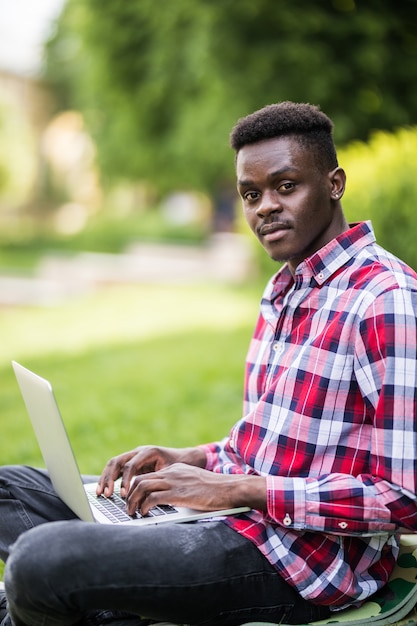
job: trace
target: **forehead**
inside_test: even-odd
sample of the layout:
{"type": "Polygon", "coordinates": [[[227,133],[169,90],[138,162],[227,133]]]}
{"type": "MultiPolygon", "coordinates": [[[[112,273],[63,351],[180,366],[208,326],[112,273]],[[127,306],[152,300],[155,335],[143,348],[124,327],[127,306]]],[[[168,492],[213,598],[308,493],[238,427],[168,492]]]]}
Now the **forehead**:
{"type": "Polygon", "coordinates": [[[241,148],[236,157],[236,173],[239,181],[246,179],[248,175],[259,175],[290,170],[304,171],[308,168],[314,167],[314,156],[311,150],[303,148],[297,138],[293,136],[280,137],[264,140],[256,143],[247,145],[241,148]]]}

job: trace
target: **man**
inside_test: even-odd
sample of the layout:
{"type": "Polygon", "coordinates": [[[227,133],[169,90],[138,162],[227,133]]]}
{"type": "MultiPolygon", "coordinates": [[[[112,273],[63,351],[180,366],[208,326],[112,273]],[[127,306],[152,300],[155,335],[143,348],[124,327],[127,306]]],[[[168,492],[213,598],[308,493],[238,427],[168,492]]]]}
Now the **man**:
{"type": "Polygon", "coordinates": [[[248,356],[245,381],[244,414],[223,441],[186,450],[143,446],[109,460],[98,482],[97,493],[111,495],[115,479],[121,477],[130,513],[139,508],[145,514],[156,502],[189,505],[206,511],[247,504],[252,512],[220,520],[142,528],[116,528],[73,521],[74,516],[55,495],[45,472],[11,466],[0,471],[0,553],[7,561],[5,579],[9,610],[15,626],[102,623],[127,623],[130,616],[200,625],[236,625],[253,620],[301,623],[324,617],[348,605],[358,605],[387,582],[398,553],[396,531],[417,530],[416,476],[417,276],[411,269],[377,245],[369,222],[348,226],[340,203],[345,187],[345,173],[338,165],[329,118],[313,105],[285,102],[264,108],[239,121],[231,133],[231,144],[235,151],[238,188],[247,222],[271,258],[287,262],[266,287],[248,356]]]}

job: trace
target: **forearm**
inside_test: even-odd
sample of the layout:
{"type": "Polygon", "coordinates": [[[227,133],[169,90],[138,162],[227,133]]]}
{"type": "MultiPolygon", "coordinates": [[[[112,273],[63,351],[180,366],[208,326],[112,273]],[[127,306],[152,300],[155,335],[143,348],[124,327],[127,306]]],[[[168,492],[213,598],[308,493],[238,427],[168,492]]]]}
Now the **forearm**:
{"type": "MultiPolygon", "coordinates": [[[[212,472],[214,481],[218,482],[218,489],[224,492],[225,501],[220,507],[239,506],[245,506],[262,511],[266,511],[267,507],[267,497],[266,478],[252,474],[248,475],[244,474],[240,471],[236,472],[212,472]]],[[[206,446],[201,446],[194,448],[185,448],[178,451],[183,454],[179,461],[202,469],[206,469],[207,461],[206,446]]]]}

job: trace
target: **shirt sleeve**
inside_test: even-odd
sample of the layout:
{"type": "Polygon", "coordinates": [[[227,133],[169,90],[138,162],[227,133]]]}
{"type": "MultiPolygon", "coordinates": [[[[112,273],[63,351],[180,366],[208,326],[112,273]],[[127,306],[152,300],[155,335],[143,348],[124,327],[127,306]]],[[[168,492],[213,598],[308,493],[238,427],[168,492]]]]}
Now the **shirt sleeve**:
{"type": "Polygon", "coordinates": [[[206,452],[206,465],[205,469],[218,473],[231,474],[241,474],[254,473],[252,469],[244,463],[234,451],[231,446],[229,437],[226,437],[221,441],[199,446],[206,452]]]}
{"type": "Polygon", "coordinates": [[[355,339],[354,372],[364,404],[365,419],[372,422],[368,473],[354,476],[337,473],[314,478],[267,476],[267,499],[268,515],[274,522],[289,528],[343,534],[390,532],[407,529],[413,531],[417,530],[417,507],[416,488],[417,466],[417,328],[416,320],[417,293],[397,287],[378,296],[363,312],[355,339]]]}

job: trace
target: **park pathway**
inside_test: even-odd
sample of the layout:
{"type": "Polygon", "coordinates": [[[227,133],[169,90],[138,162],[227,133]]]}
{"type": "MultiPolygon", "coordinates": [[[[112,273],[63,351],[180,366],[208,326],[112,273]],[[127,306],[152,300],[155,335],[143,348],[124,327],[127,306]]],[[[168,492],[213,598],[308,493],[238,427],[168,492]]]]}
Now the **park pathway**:
{"type": "Polygon", "coordinates": [[[197,246],[166,244],[136,243],[121,254],[112,254],[84,252],[72,255],[65,255],[57,253],[46,255],[30,275],[11,273],[0,273],[0,306],[29,305],[50,305],[59,303],[66,299],[107,285],[120,283],[187,284],[206,282],[242,283],[250,276],[253,265],[251,246],[246,237],[230,233],[218,233],[212,237],[206,245],[197,246]]]}

